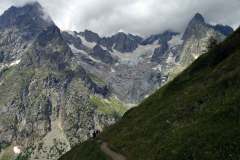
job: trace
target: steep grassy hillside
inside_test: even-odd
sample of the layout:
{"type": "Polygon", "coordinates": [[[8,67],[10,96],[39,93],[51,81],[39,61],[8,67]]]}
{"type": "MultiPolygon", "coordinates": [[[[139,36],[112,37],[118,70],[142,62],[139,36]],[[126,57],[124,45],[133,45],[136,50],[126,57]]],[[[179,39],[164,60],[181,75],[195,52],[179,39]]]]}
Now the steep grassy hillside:
{"type": "Polygon", "coordinates": [[[90,141],[84,143],[84,145],[81,145],[72,149],[71,152],[73,154],[67,154],[61,159],[72,160],[110,160],[103,154],[100,149],[100,145],[96,142],[92,140],[88,140],[90,141]],[[80,150],[81,152],[81,154],[77,154],[79,153],[80,150]]]}
{"type": "MultiPolygon", "coordinates": [[[[240,28],[236,32],[221,44],[207,54],[203,55],[199,59],[180,75],[167,85],[146,100],[138,107],[127,112],[121,121],[115,125],[105,130],[101,137],[111,145],[112,149],[125,155],[130,160],[225,160],[236,160],[240,159],[240,28]]],[[[89,148],[89,141],[77,147],[62,158],[62,160],[68,159],[69,160],[88,159],[80,156],[88,152],[85,148],[89,148]]],[[[99,153],[99,147],[91,151],[94,156],[99,153]]]]}

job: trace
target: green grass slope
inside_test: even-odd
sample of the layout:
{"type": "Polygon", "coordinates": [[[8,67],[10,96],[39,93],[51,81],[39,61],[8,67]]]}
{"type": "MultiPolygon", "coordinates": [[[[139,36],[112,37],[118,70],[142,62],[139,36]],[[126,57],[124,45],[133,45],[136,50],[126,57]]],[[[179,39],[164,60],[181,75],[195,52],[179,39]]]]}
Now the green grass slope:
{"type": "MultiPolygon", "coordinates": [[[[240,28],[237,31],[221,44],[206,54],[202,56],[180,75],[167,85],[148,98],[138,107],[133,109],[126,113],[121,121],[115,125],[105,130],[101,137],[111,145],[111,148],[125,155],[130,160],[240,160],[240,28]]],[[[88,142],[78,146],[73,150],[68,153],[68,160],[83,160],[88,159],[80,156],[85,154],[89,144],[88,142]]],[[[90,151],[92,155],[99,154],[99,148],[90,151]]],[[[62,156],[62,160],[67,159],[62,156]]]]}
{"type": "Polygon", "coordinates": [[[85,141],[84,145],[80,145],[72,149],[69,153],[64,155],[60,160],[62,159],[65,160],[110,160],[104,155],[105,154],[101,152],[100,148],[100,144],[92,140],[90,140],[86,142],[85,141]],[[79,154],[79,151],[81,151],[81,154],[79,154]]]}

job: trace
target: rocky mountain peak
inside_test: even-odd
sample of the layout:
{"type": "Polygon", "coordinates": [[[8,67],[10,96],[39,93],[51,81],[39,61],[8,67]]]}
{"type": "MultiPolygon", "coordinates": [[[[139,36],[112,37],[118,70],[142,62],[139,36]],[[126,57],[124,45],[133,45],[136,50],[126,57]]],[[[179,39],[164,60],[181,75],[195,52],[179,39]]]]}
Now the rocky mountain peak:
{"type": "Polygon", "coordinates": [[[203,17],[200,13],[196,13],[189,23],[185,32],[183,36],[183,40],[185,40],[191,37],[195,32],[199,32],[200,31],[204,28],[209,26],[209,25],[205,23],[205,21],[203,17]]]}
{"type": "Polygon", "coordinates": [[[123,32],[119,32],[117,33],[111,37],[113,39],[117,41],[120,40],[135,40],[131,38],[133,37],[131,37],[127,34],[123,32]]]}
{"type": "Polygon", "coordinates": [[[197,13],[196,13],[192,19],[192,21],[205,23],[205,20],[203,16],[201,15],[203,14],[197,13]]]}
{"type": "Polygon", "coordinates": [[[0,15],[0,29],[14,27],[14,26],[21,30],[21,31],[25,31],[27,30],[34,33],[34,32],[38,32],[41,31],[49,26],[53,25],[54,24],[49,15],[46,13],[45,12],[41,5],[37,2],[33,2],[35,3],[29,3],[23,6],[19,7],[14,6],[5,11],[1,17],[0,15]]]}
{"type": "Polygon", "coordinates": [[[231,27],[222,25],[212,25],[207,23],[204,19],[201,14],[197,13],[193,18],[188,25],[187,29],[186,29],[182,38],[183,42],[184,40],[182,52],[180,59],[180,63],[183,65],[187,66],[190,64],[201,55],[207,52],[208,50],[209,40],[212,38],[216,39],[219,42],[223,41],[225,38],[233,32],[233,30],[231,27]]]}
{"type": "Polygon", "coordinates": [[[143,40],[142,43],[144,45],[152,44],[156,42],[159,44],[164,43],[165,43],[170,40],[172,39],[172,37],[177,35],[180,33],[173,32],[169,30],[168,30],[160,34],[158,34],[152,35],[143,40]]]}
{"type": "Polygon", "coordinates": [[[80,35],[84,37],[85,37],[85,39],[89,42],[97,42],[101,39],[99,35],[98,34],[94,32],[89,30],[85,30],[84,32],[80,32],[80,35]]]}
{"type": "Polygon", "coordinates": [[[103,49],[103,47],[102,49],[100,45],[96,45],[93,49],[92,53],[91,54],[93,57],[97,59],[102,61],[103,62],[107,64],[113,64],[114,60],[110,53],[106,50],[103,49]]]}
{"type": "Polygon", "coordinates": [[[43,44],[46,45],[46,43],[47,43],[52,40],[55,39],[59,39],[63,40],[61,36],[61,33],[59,28],[54,25],[53,25],[51,26],[50,26],[47,28],[39,35],[37,40],[43,44]]]}
{"type": "Polygon", "coordinates": [[[32,3],[28,3],[23,6],[12,6],[1,15],[0,16],[0,35],[1,39],[0,44],[0,52],[4,55],[1,62],[8,63],[12,63],[20,59],[26,50],[38,36],[41,33],[51,26],[55,26],[56,27],[50,17],[45,13],[43,7],[37,2],[32,3]]]}
{"type": "Polygon", "coordinates": [[[114,48],[115,49],[118,51],[120,51],[122,53],[131,52],[135,50],[138,46],[139,42],[139,37],[128,34],[127,34],[123,32],[118,32],[118,33],[114,35],[111,37],[111,41],[114,42],[115,45],[114,48]]]}
{"type": "Polygon", "coordinates": [[[36,67],[42,66],[46,66],[49,68],[54,69],[61,70],[65,69],[70,60],[72,56],[72,52],[63,39],[61,35],[60,29],[54,25],[52,25],[47,28],[39,34],[30,48],[24,56],[23,60],[25,65],[27,66],[31,66],[31,65],[36,67]]]}
{"type": "Polygon", "coordinates": [[[43,8],[39,2],[35,1],[36,2],[31,2],[27,3],[24,7],[31,7],[35,9],[43,10],[43,8]]]}

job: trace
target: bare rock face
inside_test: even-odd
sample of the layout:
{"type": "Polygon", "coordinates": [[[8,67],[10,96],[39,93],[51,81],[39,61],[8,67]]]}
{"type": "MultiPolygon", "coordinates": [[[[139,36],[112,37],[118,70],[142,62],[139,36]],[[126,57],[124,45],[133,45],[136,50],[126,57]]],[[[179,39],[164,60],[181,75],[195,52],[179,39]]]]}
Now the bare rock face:
{"type": "Polygon", "coordinates": [[[164,57],[165,53],[169,50],[169,47],[167,42],[163,43],[162,43],[160,47],[155,49],[154,52],[153,56],[152,57],[152,61],[155,62],[161,62],[161,61],[164,57]]]}
{"type": "Polygon", "coordinates": [[[110,91],[107,85],[98,83],[79,65],[76,62],[72,51],[64,40],[61,32],[52,22],[42,16],[43,12],[41,6],[37,3],[33,3],[20,8],[12,7],[0,17],[0,44],[1,62],[0,87],[1,91],[0,102],[0,160],[2,155],[11,154],[7,156],[14,158],[37,159],[48,160],[56,159],[67,151],[73,146],[90,138],[90,130],[100,129],[114,123],[127,110],[119,104],[118,108],[121,112],[116,111],[114,107],[106,106],[109,107],[104,110],[99,109],[101,102],[111,96],[110,91]],[[98,101],[93,101],[93,97],[100,97],[98,101]],[[26,22],[29,26],[22,27],[26,22]],[[30,14],[33,18],[27,18],[30,14]],[[38,28],[32,28],[37,24],[38,28]],[[17,152],[13,152],[14,147],[17,152]],[[8,15],[11,19],[7,20],[8,15]]]}
{"type": "Polygon", "coordinates": [[[92,42],[97,42],[101,40],[101,39],[98,34],[93,32],[89,30],[85,30],[84,32],[79,33],[80,35],[84,37],[87,41],[92,42]]]}
{"type": "Polygon", "coordinates": [[[126,33],[119,32],[119,33],[111,37],[111,41],[115,42],[114,43],[114,49],[116,50],[124,53],[125,52],[132,52],[138,47],[138,43],[139,43],[137,39],[136,40],[133,36],[129,35],[124,34],[126,33]]]}
{"type": "Polygon", "coordinates": [[[104,50],[100,45],[96,45],[93,49],[93,51],[89,54],[91,55],[95,58],[98,59],[107,64],[113,64],[115,62],[113,57],[112,56],[109,52],[108,50],[104,50]]]}
{"type": "Polygon", "coordinates": [[[196,59],[201,55],[207,52],[208,43],[210,38],[214,38],[215,39],[219,42],[223,41],[226,37],[227,36],[233,32],[233,29],[232,32],[231,32],[228,26],[224,26],[226,27],[220,25],[214,26],[207,24],[201,14],[197,13],[190,22],[183,36],[184,43],[183,45],[182,52],[180,60],[180,62],[183,66],[187,66],[189,65],[196,59]]]}
{"type": "Polygon", "coordinates": [[[0,69],[4,68],[9,65],[19,60],[23,53],[29,46],[38,35],[38,34],[44,30],[48,27],[54,24],[48,16],[43,11],[42,7],[36,2],[36,3],[29,4],[23,7],[12,7],[5,11],[1,17],[0,15],[0,46],[1,60],[0,69]]]}
{"type": "MultiPolygon", "coordinates": [[[[89,138],[90,136],[89,132],[98,125],[95,119],[99,114],[97,111],[97,106],[91,102],[90,96],[93,92],[88,84],[84,81],[87,75],[81,74],[80,70],[72,68],[70,62],[72,57],[72,53],[60,36],[59,29],[50,27],[36,38],[36,40],[23,55],[20,63],[3,71],[1,78],[1,107],[0,111],[2,115],[1,117],[0,124],[2,131],[0,134],[0,143],[6,145],[14,143],[25,149],[31,148],[31,154],[30,159],[36,159],[37,156],[43,159],[55,159],[65,152],[71,147],[89,138]],[[51,150],[54,148],[62,147],[62,151],[44,152],[44,150],[51,150]]],[[[113,123],[105,121],[104,126],[113,123]]]]}

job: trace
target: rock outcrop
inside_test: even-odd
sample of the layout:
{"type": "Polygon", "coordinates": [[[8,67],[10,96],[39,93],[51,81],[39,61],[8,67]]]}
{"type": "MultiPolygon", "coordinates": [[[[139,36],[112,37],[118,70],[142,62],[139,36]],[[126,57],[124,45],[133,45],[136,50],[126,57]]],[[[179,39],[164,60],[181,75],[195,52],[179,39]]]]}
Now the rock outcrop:
{"type": "Polygon", "coordinates": [[[187,66],[189,65],[196,59],[201,55],[207,52],[208,43],[210,38],[214,38],[215,39],[219,42],[224,41],[225,37],[232,33],[233,31],[229,26],[225,26],[219,25],[213,26],[206,23],[202,15],[198,13],[197,13],[190,22],[184,34],[182,39],[184,40],[180,62],[183,66],[187,66]]]}

